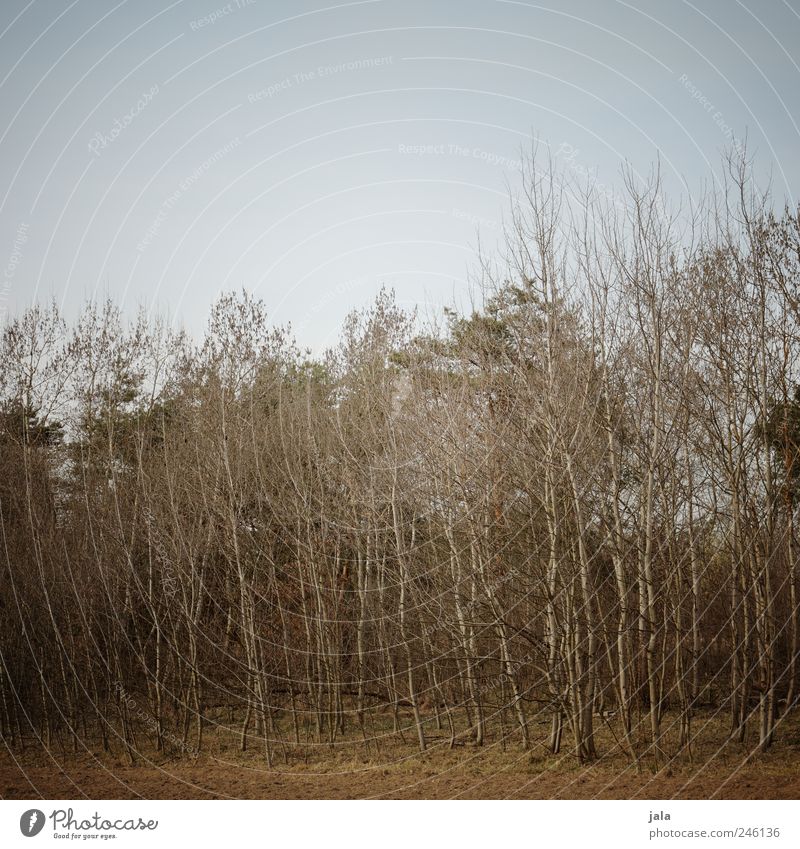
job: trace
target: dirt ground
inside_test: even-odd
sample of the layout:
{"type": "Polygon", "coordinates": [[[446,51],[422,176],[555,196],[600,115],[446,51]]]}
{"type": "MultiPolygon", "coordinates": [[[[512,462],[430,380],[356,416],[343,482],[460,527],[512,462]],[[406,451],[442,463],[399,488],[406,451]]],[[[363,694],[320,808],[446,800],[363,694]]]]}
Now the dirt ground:
{"type": "MultiPolygon", "coordinates": [[[[532,750],[525,751],[499,727],[492,728],[486,744],[478,747],[465,734],[451,741],[444,731],[431,726],[427,752],[419,753],[410,734],[397,735],[387,719],[368,736],[353,731],[333,743],[306,736],[302,744],[281,743],[273,748],[273,768],[268,768],[262,741],[253,741],[244,753],[236,724],[224,723],[222,713],[205,731],[200,755],[172,735],[174,752],[157,752],[145,728],[138,730],[130,757],[119,736],[109,739],[109,752],[100,746],[75,750],[60,736],[48,750],[27,743],[22,753],[0,744],[0,798],[9,799],[196,799],[219,798],[272,799],[356,799],[379,798],[446,799],[713,799],[800,799],[800,711],[794,711],[780,722],[773,749],[764,754],[754,754],[755,730],[749,730],[745,743],[731,742],[729,720],[720,711],[696,715],[690,752],[680,748],[674,716],[664,718],[663,752],[657,763],[647,752],[646,737],[639,741],[643,755],[638,770],[619,745],[619,737],[607,723],[596,730],[599,759],[582,767],[568,750],[556,757],[545,748],[549,722],[532,724],[532,750]]],[[[276,728],[276,736],[285,742],[291,737],[289,728],[276,728]]]]}
{"type": "Polygon", "coordinates": [[[147,764],[142,757],[132,766],[120,758],[90,754],[48,758],[42,755],[20,759],[7,751],[0,754],[0,797],[7,799],[125,799],[129,798],[172,799],[240,798],[255,799],[354,799],[377,798],[476,799],[480,798],[539,799],[668,799],[673,798],[800,799],[800,753],[793,748],[757,757],[744,764],[738,755],[661,767],[644,766],[638,775],[635,768],[617,760],[579,767],[571,759],[537,758],[521,751],[464,750],[459,753],[440,751],[403,757],[391,762],[373,763],[333,758],[330,763],[275,765],[270,771],[262,760],[237,756],[153,761],[147,764]]]}

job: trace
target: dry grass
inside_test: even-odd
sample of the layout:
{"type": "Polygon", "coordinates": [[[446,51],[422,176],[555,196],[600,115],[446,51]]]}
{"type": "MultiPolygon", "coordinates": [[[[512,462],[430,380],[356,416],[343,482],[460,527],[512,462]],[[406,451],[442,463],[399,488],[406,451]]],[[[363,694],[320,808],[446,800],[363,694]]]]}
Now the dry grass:
{"type": "Polygon", "coordinates": [[[753,739],[742,744],[727,741],[727,721],[713,714],[699,714],[693,725],[698,735],[690,752],[674,753],[675,743],[669,715],[665,748],[672,756],[645,755],[637,768],[615,744],[611,729],[603,726],[598,733],[598,749],[604,753],[596,762],[580,766],[569,752],[565,735],[565,752],[556,758],[545,750],[546,724],[535,723],[533,751],[524,752],[511,734],[504,747],[497,728],[486,745],[478,747],[463,739],[452,749],[448,736],[432,727],[428,752],[418,753],[408,732],[404,743],[386,721],[383,728],[376,720],[372,736],[352,735],[330,744],[313,742],[276,748],[272,770],[267,767],[262,748],[241,752],[233,734],[221,726],[206,733],[204,753],[199,756],[157,753],[140,733],[133,765],[122,751],[45,752],[32,748],[21,754],[6,751],[0,754],[0,794],[5,798],[493,798],[643,798],[799,798],[800,792],[800,718],[796,713],[781,724],[775,746],[768,754],[753,754],[753,739]]]}

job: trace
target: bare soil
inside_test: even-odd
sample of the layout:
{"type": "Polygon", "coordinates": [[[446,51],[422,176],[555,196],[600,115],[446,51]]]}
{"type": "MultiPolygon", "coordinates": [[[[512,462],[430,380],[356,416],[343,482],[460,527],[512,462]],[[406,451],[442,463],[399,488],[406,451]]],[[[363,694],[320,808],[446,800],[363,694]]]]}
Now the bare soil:
{"type": "Polygon", "coordinates": [[[220,798],[271,799],[365,799],[369,798],[490,799],[800,799],[800,723],[796,719],[784,725],[773,749],[765,754],[752,754],[753,740],[744,745],[727,743],[722,726],[691,752],[656,762],[643,760],[638,770],[622,752],[604,749],[608,753],[592,764],[580,766],[570,754],[553,757],[537,745],[531,753],[511,744],[504,750],[495,743],[478,748],[466,742],[451,749],[447,740],[434,740],[425,754],[414,751],[409,743],[385,739],[377,751],[357,740],[276,751],[274,767],[268,768],[262,751],[240,752],[232,740],[208,736],[208,754],[175,756],[138,751],[133,765],[122,752],[47,752],[29,747],[24,753],[0,750],[0,797],[7,799],[34,798],[57,799],[197,799],[220,798]]]}
{"type": "Polygon", "coordinates": [[[5,762],[0,767],[0,782],[3,798],[92,799],[202,799],[225,798],[260,799],[361,799],[365,798],[488,799],[669,799],[673,798],[800,799],[800,776],[753,765],[731,774],[728,770],[708,769],[699,774],[616,775],[598,766],[563,773],[545,773],[514,767],[492,775],[476,775],[467,768],[438,771],[429,763],[421,763],[417,776],[397,775],[384,768],[366,768],[362,773],[332,774],[283,773],[217,763],[150,766],[118,766],[113,769],[85,760],[48,767],[24,767],[5,762]]]}

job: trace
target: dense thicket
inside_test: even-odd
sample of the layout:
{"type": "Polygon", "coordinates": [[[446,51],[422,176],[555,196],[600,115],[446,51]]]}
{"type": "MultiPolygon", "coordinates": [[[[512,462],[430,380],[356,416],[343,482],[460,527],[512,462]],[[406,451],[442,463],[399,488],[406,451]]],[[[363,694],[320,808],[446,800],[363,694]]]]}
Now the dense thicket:
{"type": "Polygon", "coordinates": [[[315,361],[298,351],[285,330],[269,327],[262,304],[246,295],[222,297],[199,345],[144,315],[130,325],[112,304],[91,305],[68,327],[55,307],[36,306],[5,324],[0,355],[0,731],[5,745],[95,745],[136,751],[146,737],[160,749],[201,750],[210,723],[237,729],[243,747],[258,740],[267,756],[308,740],[334,742],[351,733],[377,747],[386,725],[424,749],[432,736],[572,750],[582,762],[598,756],[594,727],[602,721],[632,760],[688,746],[704,729],[692,721],[701,705],[728,714],[732,737],[766,749],[780,736],[780,721],[799,699],[796,508],[800,470],[800,218],[792,209],[775,216],[737,171],[715,203],[669,218],[655,181],[641,189],[630,179],[624,208],[578,197],[533,162],[513,208],[504,263],[482,264],[481,305],[471,314],[449,313],[444,327],[425,331],[384,292],[371,307],[349,317],[337,346],[315,361]]]}

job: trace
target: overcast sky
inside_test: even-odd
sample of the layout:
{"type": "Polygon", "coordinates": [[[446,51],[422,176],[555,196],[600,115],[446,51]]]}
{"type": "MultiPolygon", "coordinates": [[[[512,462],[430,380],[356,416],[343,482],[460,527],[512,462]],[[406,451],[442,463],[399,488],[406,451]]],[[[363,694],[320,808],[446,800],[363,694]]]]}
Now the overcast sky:
{"type": "Polygon", "coordinates": [[[2,0],[0,10],[0,262],[0,313],[13,315],[33,300],[56,297],[70,315],[85,298],[110,294],[128,310],[151,305],[198,333],[218,292],[244,286],[263,298],[277,323],[293,322],[299,341],[318,351],[332,341],[347,310],[368,302],[383,283],[394,288],[401,303],[437,306],[465,294],[478,234],[489,247],[497,240],[521,150],[536,134],[573,177],[591,175],[605,192],[617,185],[622,161],[645,173],[659,155],[671,190],[695,190],[720,167],[720,152],[745,132],[760,174],[771,174],[775,193],[795,203],[800,175],[800,0],[631,0],[553,0],[541,3],[500,0],[367,0],[349,3],[253,0],[153,2],[149,0],[2,0]]]}

